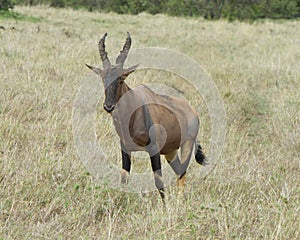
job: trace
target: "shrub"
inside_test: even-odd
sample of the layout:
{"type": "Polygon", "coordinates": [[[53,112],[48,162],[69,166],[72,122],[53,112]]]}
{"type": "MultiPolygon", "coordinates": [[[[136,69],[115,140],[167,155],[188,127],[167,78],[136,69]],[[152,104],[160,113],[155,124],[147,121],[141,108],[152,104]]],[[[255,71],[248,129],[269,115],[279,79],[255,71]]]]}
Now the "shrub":
{"type": "Polygon", "coordinates": [[[300,16],[300,0],[108,0],[28,0],[0,0],[0,9],[13,9],[14,1],[18,4],[33,5],[42,4],[48,4],[53,7],[63,7],[82,8],[86,8],[90,10],[98,10],[108,12],[115,12],[121,14],[137,14],[144,11],[152,14],[163,13],[175,16],[202,16],[207,19],[217,19],[224,18],[230,20],[245,20],[249,19],[253,20],[259,18],[291,18],[300,16]]]}
{"type": "Polygon", "coordinates": [[[6,10],[4,11],[11,10],[12,10],[14,6],[14,1],[12,0],[0,0],[0,10],[6,10]]]}

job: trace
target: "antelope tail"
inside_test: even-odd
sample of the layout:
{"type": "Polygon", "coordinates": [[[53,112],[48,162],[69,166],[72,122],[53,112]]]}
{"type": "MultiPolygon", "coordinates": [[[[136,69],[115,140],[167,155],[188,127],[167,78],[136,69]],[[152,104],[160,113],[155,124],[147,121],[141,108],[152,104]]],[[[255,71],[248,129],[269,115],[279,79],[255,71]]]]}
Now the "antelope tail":
{"type": "Polygon", "coordinates": [[[203,154],[202,148],[199,143],[196,143],[195,141],[195,158],[197,163],[199,163],[199,164],[204,166],[209,164],[208,160],[204,153],[203,154]]]}

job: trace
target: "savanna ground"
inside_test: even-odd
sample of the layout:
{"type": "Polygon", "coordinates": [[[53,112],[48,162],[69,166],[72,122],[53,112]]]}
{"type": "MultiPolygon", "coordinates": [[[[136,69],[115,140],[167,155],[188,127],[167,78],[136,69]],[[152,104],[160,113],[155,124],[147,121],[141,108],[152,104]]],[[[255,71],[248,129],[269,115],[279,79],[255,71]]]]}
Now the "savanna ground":
{"type": "MultiPolygon", "coordinates": [[[[300,85],[300,21],[265,21],[251,24],[235,22],[230,23],[223,21],[211,22],[200,19],[176,18],[159,15],[154,16],[143,14],[137,16],[91,13],[83,11],[57,10],[44,7],[17,7],[16,11],[32,17],[20,19],[0,19],[0,25],[6,28],[0,30],[0,92],[0,239],[210,239],[300,239],[300,85]],[[179,51],[195,59],[207,70],[214,80],[224,101],[227,116],[226,139],[223,153],[216,168],[205,180],[196,177],[200,167],[193,159],[189,170],[185,199],[177,202],[174,187],[169,187],[167,206],[164,211],[157,192],[145,194],[125,193],[111,189],[97,181],[86,169],[77,155],[72,134],[72,110],[77,91],[81,84],[90,74],[84,63],[100,65],[97,43],[104,32],[109,32],[107,46],[110,56],[114,56],[121,50],[127,31],[131,32],[134,48],[157,46],[179,51]]],[[[209,116],[202,98],[196,100],[188,90],[183,92],[193,106],[200,105],[201,130],[199,137],[206,152],[209,145],[210,133],[209,116]]],[[[132,86],[140,83],[155,82],[159,83],[166,74],[154,71],[135,73],[128,80],[128,84],[132,86]]],[[[108,141],[114,130],[110,128],[110,118],[99,105],[98,140],[108,141]]],[[[182,88],[175,76],[169,78],[178,89],[182,88]]],[[[120,163],[119,146],[112,146],[111,154],[118,154],[120,163]]]]}

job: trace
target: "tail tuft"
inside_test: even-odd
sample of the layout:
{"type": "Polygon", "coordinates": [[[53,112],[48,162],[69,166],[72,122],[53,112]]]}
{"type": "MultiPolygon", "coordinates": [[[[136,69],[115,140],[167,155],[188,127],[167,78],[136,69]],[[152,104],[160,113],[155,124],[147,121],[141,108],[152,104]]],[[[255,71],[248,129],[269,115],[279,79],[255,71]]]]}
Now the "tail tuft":
{"type": "Polygon", "coordinates": [[[204,166],[208,164],[208,163],[207,159],[202,150],[202,146],[201,148],[200,144],[197,144],[197,150],[195,156],[195,160],[196,158],[197,163],[199,163],[199,164],[204,166]]]}

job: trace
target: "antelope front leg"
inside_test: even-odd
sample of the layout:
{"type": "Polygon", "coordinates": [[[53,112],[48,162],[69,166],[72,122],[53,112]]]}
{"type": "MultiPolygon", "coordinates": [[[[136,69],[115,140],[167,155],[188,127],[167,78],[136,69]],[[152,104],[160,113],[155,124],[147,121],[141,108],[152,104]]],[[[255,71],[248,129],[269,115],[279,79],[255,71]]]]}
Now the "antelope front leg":
{"type": "Polygon", "coordinates": [[[124,147],[122,147],[122,165],[121,182],[122,184],[127,183],[128,183],[129,177],[131,166],[131,158],[130,154],[125,151],[124,147]]]}
{"type": "Polygon", "coordinates": [[[155,184],[160,194],[163,201],[164,202],[165,197],[164,188],[164,184],[162,178],[161,161],[159,152],[153,156],[149,158],[151,158],[151,163],[152,169],[154,174],[155,184]]]}

